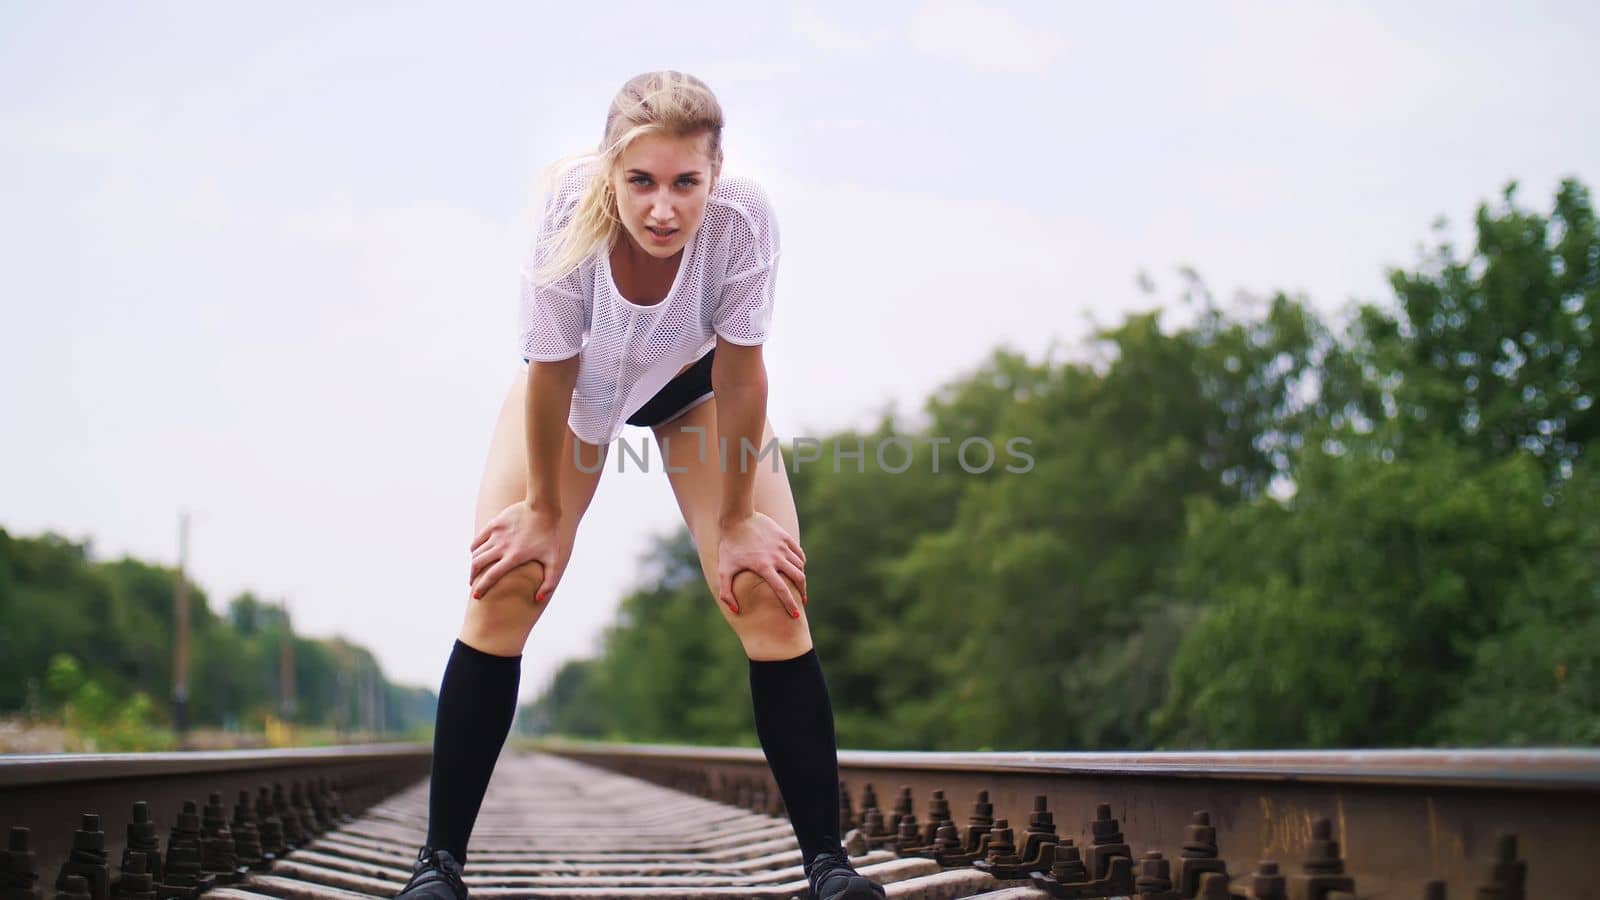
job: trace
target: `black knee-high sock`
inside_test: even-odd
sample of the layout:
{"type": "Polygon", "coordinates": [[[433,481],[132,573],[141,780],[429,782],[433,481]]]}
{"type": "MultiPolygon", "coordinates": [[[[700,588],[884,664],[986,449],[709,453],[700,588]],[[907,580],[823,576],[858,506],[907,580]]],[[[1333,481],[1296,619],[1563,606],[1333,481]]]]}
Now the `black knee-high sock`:
{"type": "Polygon", "coordinates": [[[839,782],[835,728],[829,693],[815,648],[794,659],[773,661],[749,660],[749,675],[757,734],[786,807],[807,865],[820,850],[840,850],[839,815],[839,782]]]}
{"type": "Polygon", "coordinates": [[[428,846],[448,851],[465,866],[467,844],[494,766],[508,734],[515,711],[522,656],[502,657],[480,651],[456,640],[441,685],[437,709],[429,800],[428,846]]]}

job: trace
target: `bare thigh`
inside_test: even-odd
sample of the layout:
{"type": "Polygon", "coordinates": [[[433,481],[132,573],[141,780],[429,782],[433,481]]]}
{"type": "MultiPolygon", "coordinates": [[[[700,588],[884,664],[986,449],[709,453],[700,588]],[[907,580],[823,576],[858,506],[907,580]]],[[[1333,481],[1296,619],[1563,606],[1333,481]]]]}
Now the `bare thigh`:
{"type": "MultiPolygon", "coordinates": [[[[716,413],[717,401],[714,397],[653,431],[667,461],[668,476],[683,517],[694,539],[706,582],[715,603],[723,471],[719,457],[716,413]],[[685,429],[704,428],[703,434],[685,429]]],[[[717,608],[741,641],[748,658],[761,660],[790,659],[812,648],[804,605],[799,619],[791,619],[758,575],[747,571],[735,576],[735,591],[740,599],[741,611],[735,615],[719,602],[717,608]]],[[[747,461],[754,471],[753,503],[755,510],[769,516],[803,544],[796,509],[784,459],[775,449],[776,466],[771,455],[759,462],[747,461]]],[[[765,423],[761,447],[776,440],[770,422],[765,423]]],[[[738,467],[737,450],[728,448],[729,468],[738,467]]],[[[790,589],[798,598],[798,588],[790,581],[790,589]]]]}
{"type": "MultiPolygon", "coordinates": [[[[506,573],[482,599],[473,600],[466,586],[467,567],[463,553],[463,590],[467,594],[466,613],[460,634],[461,640],[474,648],[498,655],[518,655],[545,606],[534,602],[534,594],[542,577],[541,566],[532,562],[506,573]]],[[[472,535],[507,507],[526,499],[528,473],[525,427],[527,371],[518,373],[507,393],[497,419],[479,489],[472,535]]],[[[606,448],[582,441],[566,426],[562,449],[560,492],[569,538],[575,537],[577,526],[593,497],[604,467],[598,465],[606,448]],[[578,445],[578,458],[584,468],[574,464],[574,442],[578,445]]]]}

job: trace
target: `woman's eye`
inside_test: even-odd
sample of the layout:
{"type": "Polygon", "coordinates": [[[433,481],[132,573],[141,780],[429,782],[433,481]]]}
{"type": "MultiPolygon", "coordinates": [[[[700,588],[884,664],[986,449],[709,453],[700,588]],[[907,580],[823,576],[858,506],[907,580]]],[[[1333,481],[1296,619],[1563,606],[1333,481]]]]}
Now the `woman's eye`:
{"type": "MultiPolygon", "coordinates": [[[[641,187],[648,186],[651,182],[650,176],[638,175],[629,178],[628,181],[632,184],[641,187]]],[[[679,180],[675,183],[677,187],[686,189],[694,186],[699,183],[697,179],[691,178],[684,178],[679,180]]]]}

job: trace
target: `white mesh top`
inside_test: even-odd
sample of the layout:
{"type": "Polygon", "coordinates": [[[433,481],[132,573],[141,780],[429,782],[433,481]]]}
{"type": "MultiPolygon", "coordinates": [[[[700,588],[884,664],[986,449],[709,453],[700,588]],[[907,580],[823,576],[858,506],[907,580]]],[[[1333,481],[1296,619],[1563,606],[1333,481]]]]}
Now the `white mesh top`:
{"type": "Polygon", "coordinates": [[[521,348],[524,359],[550,361],[581,355],[568,423],[577,437],[594,444],[606,444],[620,436],[627,418],[639,409],[681,369],[714,348],[717,336],[740,345],[763,344],[769,336],[779,244],[778,226],[765,192],[750,178],[723,175],[712,188],[700,228],[685,245],[674,282],[664,300],[641,306],[622,296],[614,284],[605,247],[598,250],[566,277],[537,287],[530,275],[554,248],[549,238],[568,222],[597,161],[573,167],[553,181],[553,189],[545,199],[542,222],[522,268],[521,348]]]}

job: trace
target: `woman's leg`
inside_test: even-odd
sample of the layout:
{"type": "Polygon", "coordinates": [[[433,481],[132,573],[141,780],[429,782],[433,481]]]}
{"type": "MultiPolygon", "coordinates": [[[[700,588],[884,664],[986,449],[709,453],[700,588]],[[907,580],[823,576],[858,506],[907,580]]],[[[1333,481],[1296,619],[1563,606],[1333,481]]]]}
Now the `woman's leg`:
{"type": "MultiPolygon", "coordinates": [[[[492,771],[508,733],[515,710],[522,650],[533,626],[545,608],[532,600],[543,574],[539,563],[530,563],[507,572],[480,600],[467,599],[464,620],[441,683],[435,733],[427,846],[448,851],[460,862],[465,862],[466,846],[492,771]]],[[[526,498],[527,473],[525,423],[526,371],[515,379],[503,403],[492,438],[476,506],[474,534],[503,509],[526,498]]],[[[603,468],[594,466],[604,448],[581,442],[579,459],[594,472],[586,472],[571,463],[575,437],[569,427],[564,444],[560,495],[573,532],[592,498],[603,468]]],[[[462,577],[465,584],[467,553],[463,553],[462,577]]],[[[464,551],[470,542],[470,534],[461,544],[464,551]]]]}
{"type": "MultiPolygon", "coordinates": [[[[836,854],[843,863],[839,823],[839,780],[833,715],[825,678],[810,636],[804,605],[799,619],[790,617],[764,579],[746,570],[735,576],[733,587],[741,611],[735,615],[719,602],[715,605],[741,642],[748,660],[756,730],[794,828],[808,874],[819,854],[836,854]]],[[[697,548],[707,584],[715,597],[722,474],[718,451],[715,397],[656,429],[674,492],[697,548]]],[[[780,455],[775,472],[770,459],[755,465],[754,509],[772,518],[800,541],[798,519],[785,465],[780,455]]],[[[845,895],[842,877],[824,896],[866,896],[867,883],[857,878],[845,895]]],[[[764,426],[761,447],[775,439],[769,422],[764,426]]],[[[871,896],[882,897],[882,891],[873,886],[871,896]]],[[[790,581],[789,590],[798,597],[798,588],[790,581]]]]}

